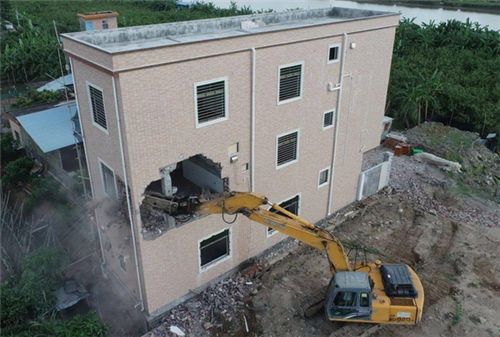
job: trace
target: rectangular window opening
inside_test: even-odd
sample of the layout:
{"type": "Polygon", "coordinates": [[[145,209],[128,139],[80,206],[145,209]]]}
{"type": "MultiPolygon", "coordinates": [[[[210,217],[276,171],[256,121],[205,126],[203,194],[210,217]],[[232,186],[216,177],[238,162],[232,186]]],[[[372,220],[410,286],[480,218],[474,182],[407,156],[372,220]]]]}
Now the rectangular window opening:
{"type": "MultiPolygon", "coordinates": [[[[299,194],[291,198],[280,203],[279,206],[296,215],[299,215],[299,210],[300,196],[299,194]]],[[[269,236],[277,231],[276,230],[272,228],[268,227],[267,232],[268,236],[269,236]]],[[[272,214],[273,213],[280,214],[283,214],[273,209],[271,209],[272,214]]]]}
{"type": "Polygon", "coordinates": [[[298,158],[298,131],[295,131],[288,134],[281,136],[277,137],[277,167],[296,161],[298,158]]]}
{"type": "Polygon", "coordinates": [[[281,67],[279,70],[279,102],[289,101],[296,98],[300,98],[302,94],[302,72],[303,64],[297,64],[291,66],[281,67]]]}
{"type": "Polygon", "coordinates": [[[201,126],[203,124],[209,123],[220,120],[223,120],[227,118],[227,113],[226,109],[227,103],[226,79],[208,83],[196,85],[196,107],[197,125],[201,126]]]}
{"type": "Polygon", "coordinates": [[[328,63],[331,63],[338,62],[340,58],[340,47],[339,45],[329,46],[328,59],[328,63]]]}
{"type": "Polygon", "coordinates": [[[205,268],[230,255],[230,234],[229,229],[222,230],[222,232],[215,234],[208,238],[201,241],[199,245],[200,253],[200,267],[205,268]]]}
{"type": "Polygon", "coordinates": [[[325,129],[333,126],[334,124],[334,120],[335,112],[333,109],[332,111],[328,111],[324,113],[323,118],[323,128],[325,129]]]}
{"type": "Polygon", "coordinates": [[[101,168],[103,184],[103,187],[105,194],[112,198],[116,199],[117,195],[115,177],[114,173],[108,166],[101,162],[100,164],[101,168]]]}
{"type": "Polygon", "coordinates": [[[94,123],[101,127],[102,129],[107,130],[107,123],[104,105],[103,96],[103,91],[91,85],[88,85],[90,100],[91,109],[94,123]]]}
{"type": "Polygon", "coordinates": [[[319,176],[319,180],[318,187],[322,187],[327,185],[329,181],[330,171],[329,173],[330,169],[328,168],[325,169],[320,171],[319,176]]]}

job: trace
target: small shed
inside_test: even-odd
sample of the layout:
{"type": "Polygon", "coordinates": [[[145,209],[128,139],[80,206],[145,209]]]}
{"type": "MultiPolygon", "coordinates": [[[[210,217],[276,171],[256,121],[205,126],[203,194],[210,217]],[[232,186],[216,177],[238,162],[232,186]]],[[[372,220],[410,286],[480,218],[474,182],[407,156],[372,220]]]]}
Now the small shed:
{"type": "Polygon", "coordinates": [[[19,144],[26,149],[29,154],[43,162],[47,167],[59,176],[57,173],[71,173],[79,170],[80,165],[79,158],[83,153],[82,146],[82,142],[76,104],[73,100],[59,104],[50,108],[17,116],[15,118],[17,122],[17,128],[12,128],[14,137],[19,144]]]}
{"type": "Polygon", "coordinates": [[[80,13],[78,14],[80,25],[81,30],[86,31],[98,30],[109,29],[113,29],[118,27],[118,23],[117,18],[119,14],[113,11],[101,11],[97,12],[94,12],[82,14],[80,13]]]}

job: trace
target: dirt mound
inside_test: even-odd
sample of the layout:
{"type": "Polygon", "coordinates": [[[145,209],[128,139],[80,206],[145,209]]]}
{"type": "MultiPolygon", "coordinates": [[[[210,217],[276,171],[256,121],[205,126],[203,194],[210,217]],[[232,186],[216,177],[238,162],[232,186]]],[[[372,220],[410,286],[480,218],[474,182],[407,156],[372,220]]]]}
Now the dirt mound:
{"type": "Polygon", "coordinates": [[[410,143],[421,147],[426,151],[449,160],[459,162],[462,166],[462,173],[458,174],[456,178],[467,186],[486,192],[490,196],[494,196],[499,192],[500,176],[500,157],[496,154],[490,151],[481,143],[479,135],[475,133],[464,131],[438,123],[424,123],[407,131],[406,135],[410,143]]]}

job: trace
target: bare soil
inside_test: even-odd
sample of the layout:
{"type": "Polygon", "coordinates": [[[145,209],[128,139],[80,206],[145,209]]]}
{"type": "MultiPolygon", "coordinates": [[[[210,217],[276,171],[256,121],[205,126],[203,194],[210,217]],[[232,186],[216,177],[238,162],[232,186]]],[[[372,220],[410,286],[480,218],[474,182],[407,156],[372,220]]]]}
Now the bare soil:
{"type": "MultiPolygon", "coordinates": [[[[199,296],[173,309],[161,325],[146,336],[176,336],[168,330],[174,324],[190,336],[264,336],[268,337],[329,336],[361,336],[365,337],[400,336],[470,336],[481,337],[500,336],[500,227],[500,206],[493,201],[470,193],[464,194],[451,176],[425,163],[417,162],[413,157],[396,157],[393,161],[390,186],[377,194],[339,211],[324,225],[343,241],[350,251],[350,258],[364,258],[364,254],[354,254],[363,250],[368,252],[368,260],[379,259],[385,262],[404,262],[415,268],[423,283],[425,291],[425,304],[422,322],[416,326],[400,326],[357,324],[340,324],[327,321],[322,313],[312,318],[304,318],[304,309],[323,297],[331,276],[325,255],[321,252],[289,240],[279,251],[265,257],[251,268],[230,278],[233,286],[220,290],[220,283],[210,287],[199,296]],[[208,297],[217,299],[221,302],[214,310],[208,297]]],[[[383,149],[377,149],[367,156],[369,161],[381,155],[383,149]]]]}

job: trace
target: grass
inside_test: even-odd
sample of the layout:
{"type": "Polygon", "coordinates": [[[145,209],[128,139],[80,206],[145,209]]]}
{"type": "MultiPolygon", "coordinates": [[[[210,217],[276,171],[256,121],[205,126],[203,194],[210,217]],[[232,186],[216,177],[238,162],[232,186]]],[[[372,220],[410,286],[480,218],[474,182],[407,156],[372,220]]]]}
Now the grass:
{"type": "Polygon", "coordinates": [[[200,5],[190,9],[176,9],[173,1],[166,0],[162,1],[112,1],[108,0],[94,1],[38,1],[10,0],[10,6],[13,13],[17,10],[20,14],[32,19],[34,24],[42,26],[53,30],[53,20],[55,20],[60,33],[66,32],[79,31],[80,29],[77,13],[81,13],[108,10],[112,10],[119,13],[118,22],[120,27],[179,21],[244,14],[248,14],[251,12],[249,8],[237,8],[233,6],[228,9],[224,9],[218,8],[210,4],[200,5]]]}
{"type": "Polygon", "coordinates": [[[452,320],[452,325],[457,325],[462,320],[463,314],[463,307],[461,302],[457,302],[455,307],[455,311],[452,320]]]}

